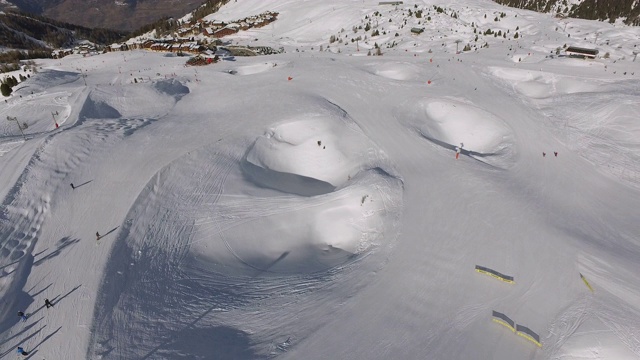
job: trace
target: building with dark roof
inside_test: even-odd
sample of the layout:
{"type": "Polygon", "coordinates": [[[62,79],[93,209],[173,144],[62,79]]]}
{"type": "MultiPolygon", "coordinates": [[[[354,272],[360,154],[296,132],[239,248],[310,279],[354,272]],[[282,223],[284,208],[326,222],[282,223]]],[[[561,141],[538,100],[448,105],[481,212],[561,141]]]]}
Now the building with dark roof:
{"type": "Polygon", "coordinates": [[[580,47],[570,46],[565,49],[565,53],[569,56],[573,57],[592,58],[596,58],[596,57],[599,52],[597,49],[584,48],[580,47]]]}

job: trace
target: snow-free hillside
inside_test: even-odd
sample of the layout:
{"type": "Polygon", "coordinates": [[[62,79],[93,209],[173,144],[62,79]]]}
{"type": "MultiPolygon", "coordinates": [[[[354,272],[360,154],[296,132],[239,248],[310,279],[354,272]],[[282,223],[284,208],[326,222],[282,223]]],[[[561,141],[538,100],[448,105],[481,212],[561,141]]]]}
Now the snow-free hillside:
{"type": "Polygon", "coordinates": [[[14,93],[0,104],[0,117],[26,122],[25,141],[13,120],[0,124],[0,272],[0,356],[12,358],[20,345],[35,359],[632,359],[640,359],[640,189],[639,64],[630,55],[639,29],[578,20],[568,22],[543,15],[501,7],[489,1],[411,2],[395,7],[371,1],[236,1],[221,8],[220,19],[238,19],[268,10],[279,11],[278,20],[269,26],[230,37],[229,42],[286,47],[286,54],[231,59],[200,67],[185,67],[186,58],[141,51],[39,61],[38,73],[14,88],[14,93]],[[403,28],[394,47],[381,40],[383,56],[366,56],[367,43],[329,43],[330,36],[359,25],[364,17],[379,12],[385,24],[416,7],[432,8],[434,4],[444,7],[419,36],[403,28]],[[520,31],[518,39],[485,37],[474,50],[456,53],[456,38],[475,44],[471,23],[520,31]],[[554,55],[563,44],[589,46],[599,30],[598,47],[611,57],[581,60],[554,55]],[[476,271],[478,265],[514,278],[513,284],[476,271]],[[493,310],[512,320],[518,332],[511,331],[493,310]],[[30,315],[21,323],[18,310],[30,315]]]}

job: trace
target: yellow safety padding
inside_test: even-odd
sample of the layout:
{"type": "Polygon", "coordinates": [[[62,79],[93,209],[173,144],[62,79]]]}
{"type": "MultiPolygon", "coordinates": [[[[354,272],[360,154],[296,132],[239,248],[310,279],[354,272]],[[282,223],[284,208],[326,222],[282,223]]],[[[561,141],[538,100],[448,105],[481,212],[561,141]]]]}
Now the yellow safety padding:
{"type": "Polygon", "coordinates": [[[581,273],[580,276],[585,284],[589,289],[592,292],[594,292],[593,288],[591,286],[584,276],[581,273]]]}
{"type": "Polygon", "coordinates": [[[538,346],[538,347],[542,347],[542,344],[534,339],[534,338],[527,334],[523,332],[517,332],[517,336],[518,335],[532,342],[538,346]]]}
{"type": "Polygon", "coordinates": [[[517,331],[516,330],[516,329],[511,326],[511,325],[504,321],[500,319],[494,318],[492,320],[497,323],[506,327],[512,331],[513,332],[517,331]]]}
{"type": "Polygon", "coordinates": [[[506,279],[497,275],[483,270],[477,269],[475,269],[477,272],[488,275],[502,281],[508,283],[512,284],[516,283],[512,280],[508,279],[506,279]]]}

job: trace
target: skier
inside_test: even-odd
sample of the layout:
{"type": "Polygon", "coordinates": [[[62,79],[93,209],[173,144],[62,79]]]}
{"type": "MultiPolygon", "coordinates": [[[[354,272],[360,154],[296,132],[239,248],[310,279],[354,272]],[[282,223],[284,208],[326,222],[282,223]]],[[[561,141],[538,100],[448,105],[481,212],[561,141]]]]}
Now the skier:
{"type": "Polygon", "coordinates": [[[542,152],[542,156],[545,157],[546,155],[546,153],[544,152],[542,152]]]}
{"type": "Polygon", "coordinates": [[[53,304],[48,300],[50,299],[45,299],[45,304],[46,308],[54,307],[53,306],[53,304]]]}
{"type": "Polygon", "coordinates": [[[75,189],[75,187],[73,183],[71,183],[70,186],[71,186],[74,191],[75,189]]]}
{"type": "Polygon", "coordinates": [[[555,158],[556,157],[558,156],[558,152],[554,151],[555,158]]]}
{"type": "Polygon", "coordinates": [[[27,356],[28,355],[28,351],[27,353],[22,347],[17,347],[17,353],[23,355],[23,356],[27,356]]]}
{"type": "Polygon", "coordinates": [[[24,312],[20,311],[19,310],[18,315],[24,323],[26,321],[28,317],[24,312]]]}
{"type": "Polygon", "coordinates": [[[464,144],[462,143],[461,142],[459,147],[456,146],[455,148],[456,152],[456,159],[459,159],[459,157],[462,147],[463,149],[464,144]]]}
{"type": "Polygon", "coordinates": [[[96,232],[97,242],[100,238],[100,236],[99,232],[96,232]]]}

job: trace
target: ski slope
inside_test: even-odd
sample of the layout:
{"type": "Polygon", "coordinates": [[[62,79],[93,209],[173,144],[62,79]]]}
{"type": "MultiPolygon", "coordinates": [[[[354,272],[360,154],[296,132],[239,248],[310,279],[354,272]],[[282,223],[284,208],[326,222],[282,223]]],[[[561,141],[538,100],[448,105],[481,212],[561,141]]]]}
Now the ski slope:
{"type": "Polygon", "coordinates": [[[28,124],[24,139],[13,121],[0,124],[0,295],[0,357],[11,358],[20,345],[35,359],[610,359],[640,359],[640,223],[639,63],[630,55],[640,30],[616,24],[566,19],[503,7],[488,1],[412,2],[384,7],[373,1],[273,1],[239,0],[228,4],[210,18],[228,21],[270,10],[280,12],[276,23],[229,37],[231,43],[285,47],[285,54],[234,59],[200,67],[185,67],[187,58],[143,51],[39,60],[39,69],[0,105],[0,118],[13,117],[28,124]],[[581,60],[555,56],[555,49],[564,44],[590,46],[597,31],[599,51],[611,53],[608,59],[581,60]],[[471,22],[483,29],[519,31],[519,39],[482,36],[477,50],[455,53],[475,37],[471,22]],[[391,32],[355,44],[352,28],[375,14],[379,27],[391,32]],[[495,310],[538,335],[541,347],[491,320],[495,310]],[[478,264],[514,278],[513,284],[473,271],[478,264]],[[375,43],[381,47],[383,56],[366,56],[375,43]],[[347,36],[345,42],[328,43],[331,35],[347,36]],[[411,35],[411,26],[425,26],[423,34],[411,35]],[[424,19],[406,15],[422,7],[424,19]],[[27,322],[19,322],[18,310],[30,314],[27,322]],[[55,308],[44,308],[45,297],[55,308]]]}

